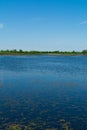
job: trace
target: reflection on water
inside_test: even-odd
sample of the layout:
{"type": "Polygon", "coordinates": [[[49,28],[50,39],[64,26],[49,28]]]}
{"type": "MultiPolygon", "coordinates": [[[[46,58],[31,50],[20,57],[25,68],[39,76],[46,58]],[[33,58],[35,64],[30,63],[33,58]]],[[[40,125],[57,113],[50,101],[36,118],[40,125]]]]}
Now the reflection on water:
{"type": "Polygon", "coordinates": [[[26,130],[86,130],[87,128],[87,57],[85,56],[0,56],[0,130],[6,129],[7,130],[21,130],[19,129],[26,130]]]}

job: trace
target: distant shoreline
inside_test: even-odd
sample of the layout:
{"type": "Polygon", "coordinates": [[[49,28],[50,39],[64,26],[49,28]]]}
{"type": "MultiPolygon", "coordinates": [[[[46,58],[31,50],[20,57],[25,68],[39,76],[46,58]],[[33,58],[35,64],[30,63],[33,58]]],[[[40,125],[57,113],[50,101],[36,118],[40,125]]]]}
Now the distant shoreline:
{"type": "Polygon", "coordinates": [[[72,56],[83,55],[87,55],[87,50],[84,50],[80,52],[72,51],[68,52],[70,51],[30,51],[16,50],[0,50],[0,56],[7,55],[13,55],[17,56],[18,55],[22,56],[25,55],[29,56],[34,55],[44,55],[57,56],[62,56],[60,55],[67,56],[72,56]]]}
{"type": "Polygon", "coordinates": [[[87,56],[87,54],[0,54],[0,56],[87,56]]]}

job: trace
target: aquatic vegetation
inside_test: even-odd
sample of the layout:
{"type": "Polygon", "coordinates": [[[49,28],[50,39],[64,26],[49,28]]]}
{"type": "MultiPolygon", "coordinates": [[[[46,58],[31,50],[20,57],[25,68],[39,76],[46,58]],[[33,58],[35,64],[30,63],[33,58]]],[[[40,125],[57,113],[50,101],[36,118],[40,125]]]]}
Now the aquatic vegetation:
{"type": "Polygon", "coordinates": [[[0,75],[0,110],[0,130],[16,130],[14,129],[21,130],[78,130],[86,130],[87,128],[87,73],[87,60],[86,56],[32,56],[1,56],[0,59],[0,75]]]}
{"type": "Polygon", "coordinates": [[[7,128],[5,129],[7,130],[22,130],[20,126],[16,125],[11,125],[7,128]]]}

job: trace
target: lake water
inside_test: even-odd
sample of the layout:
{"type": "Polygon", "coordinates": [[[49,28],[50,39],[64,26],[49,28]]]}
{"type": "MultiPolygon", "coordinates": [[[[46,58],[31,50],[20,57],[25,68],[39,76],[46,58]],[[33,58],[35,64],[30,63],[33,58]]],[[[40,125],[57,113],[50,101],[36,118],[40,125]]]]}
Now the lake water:
{"type": "Polygon", "coordinates": [[[27,129],[28,130],[87,130],[87,57],[85,56],[40,56],[36,55],[38,56],[0,56],[0,130],[10,130],[10,126],[14,125],[18,125],[19,126],[24,130],[26,125],[27,129]]]}

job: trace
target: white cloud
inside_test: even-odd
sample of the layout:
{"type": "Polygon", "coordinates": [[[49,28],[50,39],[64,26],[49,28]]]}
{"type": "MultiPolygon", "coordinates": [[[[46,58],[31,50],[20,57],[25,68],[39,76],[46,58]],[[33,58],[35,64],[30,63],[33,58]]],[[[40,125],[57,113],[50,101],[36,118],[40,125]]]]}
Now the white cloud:
{"type": "Polygon", "coordinates": [[[81,21],[80,25],[83,24],[87,24],[87,20],[86,20],[82,22],[81,21]]]}
{"type": "Polygon", "coordinates": [[[4,26],[1,22],[0,25],[0,29],[3,29],[4,26]]]}

